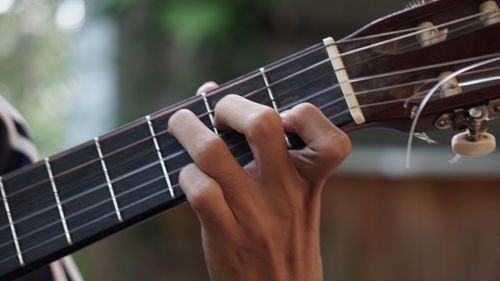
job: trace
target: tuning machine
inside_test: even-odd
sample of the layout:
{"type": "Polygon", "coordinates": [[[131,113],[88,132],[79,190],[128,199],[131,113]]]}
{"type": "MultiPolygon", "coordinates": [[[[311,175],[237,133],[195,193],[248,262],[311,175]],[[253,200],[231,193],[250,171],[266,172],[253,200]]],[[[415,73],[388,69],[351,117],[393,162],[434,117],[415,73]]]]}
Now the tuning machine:
{"type": "Polygon", "coordinates": [[[459,133],[454,136],[451,141],[452,149],[456,154],[466,156],[480,156],[492,153],[496,147],[496,138],[491,134],[486,132],[487,126],[488,109],[486,106],[476,107],[471,108],[466,112],[468,121],[466,132],[459,133]]]}
{"type": "Polygon", "coordinates": [[[435,122],[435,127],[439,129],[448,129],[452,128],[463,132],[456,134],[452,139],[451,143],[452,149],[456,154],[466,156],[480,156],[492,153],[496,147],[496,140],[494,136],[487,132],[487,121],[500,115],[500,100],[490,102],[488,105],[474,107],[467,110],[458,110],[454,112],[441,115],[435,122]]]}

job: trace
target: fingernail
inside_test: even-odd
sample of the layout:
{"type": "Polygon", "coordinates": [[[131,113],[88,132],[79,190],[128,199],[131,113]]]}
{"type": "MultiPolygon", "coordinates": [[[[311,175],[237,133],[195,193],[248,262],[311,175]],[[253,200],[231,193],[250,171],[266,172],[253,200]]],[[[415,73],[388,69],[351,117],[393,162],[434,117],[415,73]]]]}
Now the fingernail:
{"type": "Polygon", "coordinates": [[[200,95],[201,93],[209,91],[219,86],[218,85],[216,82],[212,81],[207,81],[209,82],[205,82],[202,86],[201,85],[198,89],[196,93],[196,95],[200,95]]]}

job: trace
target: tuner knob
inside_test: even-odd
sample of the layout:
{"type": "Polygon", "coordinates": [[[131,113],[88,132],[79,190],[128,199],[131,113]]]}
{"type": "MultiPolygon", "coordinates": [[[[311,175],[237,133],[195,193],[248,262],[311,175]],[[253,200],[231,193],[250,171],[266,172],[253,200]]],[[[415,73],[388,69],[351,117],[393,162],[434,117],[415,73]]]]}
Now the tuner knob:
{"type": "Polygon", "coordinates": [[[496,141],[495,137],[491,134],[485,132],[480,134],[477,141],[470,140],[468,132],[464,132],[455,135],[452,139],[452,150],[457,154],[465,156],[481,156],[486,155],[491,153],[495,150],[496,146],[496,141]]]}

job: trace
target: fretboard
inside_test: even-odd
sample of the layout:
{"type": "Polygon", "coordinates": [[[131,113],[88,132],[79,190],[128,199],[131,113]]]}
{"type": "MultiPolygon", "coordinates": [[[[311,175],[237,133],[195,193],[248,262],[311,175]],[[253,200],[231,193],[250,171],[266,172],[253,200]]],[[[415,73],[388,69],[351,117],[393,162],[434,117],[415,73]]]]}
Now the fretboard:
{"type": "Polygon", "coordinates": [[[286,110],[301,102],[308,102],[318,106],[331,121],[340,127],[353,122],[324,45],[318,44],[300,52],[222,85],[218,88],[201,96],[191,98],[140,119],[109,133],[69,150],[5,175],[0,180],[1,197],[0,208],[0,277],[8,279],[69,253],[140,221],[173,207],[185,201],[185,197],[177,182],[180,169],[193,161],[174,138],[167,133],[168,118],[178,109],[186,108],[198,115],[204,124],[218,133],[227,144],[236,159],[242,166],[253,159],[245,137],[233,131],[217,131],[213,126],[213,109],[218,100],[229,94],[241,95],[255,102],[266,105],[278,111],[286,110]]]}

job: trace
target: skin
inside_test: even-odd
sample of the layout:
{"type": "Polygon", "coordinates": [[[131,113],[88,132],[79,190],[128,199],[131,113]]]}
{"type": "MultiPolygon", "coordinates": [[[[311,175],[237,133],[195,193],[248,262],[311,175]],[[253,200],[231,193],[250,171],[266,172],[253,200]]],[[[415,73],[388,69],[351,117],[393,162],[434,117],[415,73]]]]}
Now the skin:
{"type": "MultiPolygon", "coordinates": [[[[320,195],[326,181],[332,172],[350,152],[351,144],[348,137],[328,120],[315,106],[305,103],[279,114],[272,109],[235,95],[228,95],[219,101],[215,108],[215,126],[221,130],[233,129],[245,135],[255,159],[244,167],[239,166],[224,141],[199,121],[193,113],[187,110],[179,110],[169,119],[169,132],[182,144],[194,161],[183,169],[180,175],[180,184],[200,222],[205,258],[212,281],[319,281],[323,280],[319,235],[320,195]],[[307,145],[301,150],[288,150],[284,140],[284,131],[298,134],[307,145]]],[[[205,92],[217,86],[211,81],[202,86],[198,92],[205,92]]]]}

